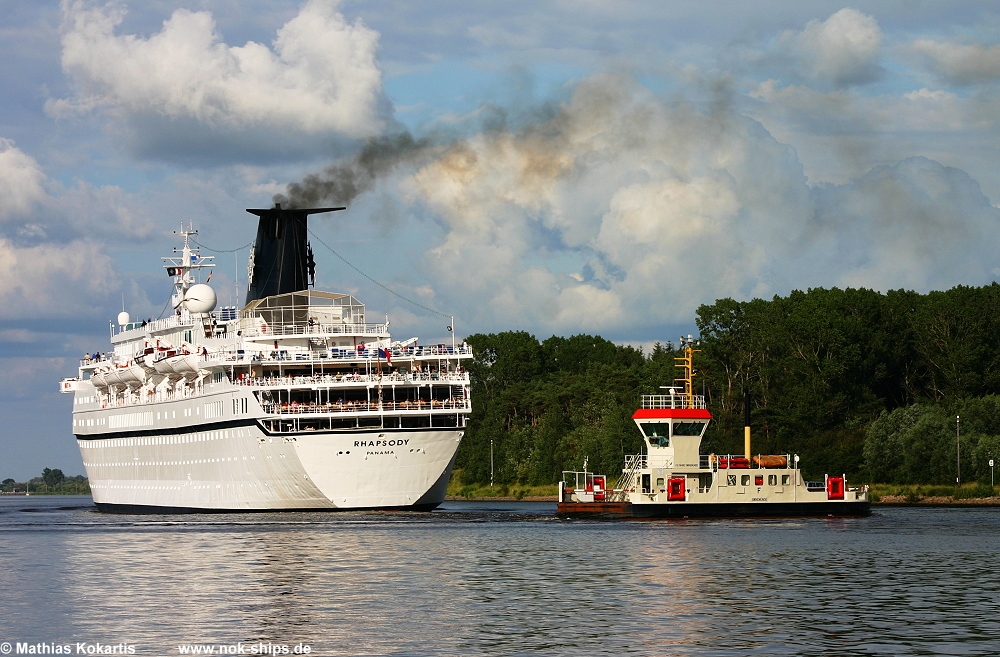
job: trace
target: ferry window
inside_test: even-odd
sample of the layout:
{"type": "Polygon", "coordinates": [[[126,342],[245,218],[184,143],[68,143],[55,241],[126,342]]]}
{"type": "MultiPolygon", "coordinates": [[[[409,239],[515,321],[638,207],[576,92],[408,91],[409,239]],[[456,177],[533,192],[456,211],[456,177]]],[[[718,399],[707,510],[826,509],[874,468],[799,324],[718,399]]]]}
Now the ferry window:
{"type": "Polygon", "coordinates": [[[645,434],[652,444],[660,446],[667,446],[669,441],[669,436],[670,426],[666,423],[642,423],[641,425],[645,434]]]}
{"type": "Polygon", "coordinates": [[[727,475],[727,485],[730,486],[736,486],[737,482],[737,476],[735,475],[729,474],[731,475],[727,475]]]}
{"type": "Polygon", "coordinates": [[[673,426],[673,434],[679,436],[700,436],[705,425],[705,424],[701,422],[676,422],[673,426]]]}
{"type": "Polygon", "coordinates": [[[777,475],[768,475],[768,485],[772,485],[772,486],[777,484],[777,475]]]}
{"type": "Polygon", "coordinates": [[[788,485],[790,480],[790,475],[782,475],[781,477],[782,485],[788,485]]]}
{"type": "Polygon", "coordinates": [[[750,475],[742,475],[741,478],[741,485],[744,486],[748,486],[750,483],[750,475]]]}
{"type": "Polygon", "coordinates": [[[763,475],[759,475],[755,476],[755,485],[758,486],[762,486],[764,482],[764,480],[763,475]]]}
{"type": "Polygon", "coordinates": [[[657,478],[656,483],[657,486],[660,487],[664,486],[664,478],[657,478]]]}

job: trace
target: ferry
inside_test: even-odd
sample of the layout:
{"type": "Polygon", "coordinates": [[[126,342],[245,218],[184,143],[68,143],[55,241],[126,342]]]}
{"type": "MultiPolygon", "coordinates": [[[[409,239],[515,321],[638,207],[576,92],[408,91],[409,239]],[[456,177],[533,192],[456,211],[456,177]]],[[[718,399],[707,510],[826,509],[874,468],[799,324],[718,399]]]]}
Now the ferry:
{"type": "Polygon", "coordinates": [[[868,487],[848,487],[845,474],[825,475],[822,480],[810,481],[802,478],[798,455],[754,455],[751,450],[749,416],[746,420],[744,454],[736,455],[701,454],[701,441],[712,417],[702,396],[693,394],[695,341],[689,336],[681,342],[683,356],[675,359],[683,374],[665,394],[645,395],[632,417],[643,437],[645,453],[627,456],[619,481],[613,486],[606,475],[589,472],[585,459],[583,471],[564,471],[559,487],[557,514],[569,518],[631,519],[727,517],[866,516],[871,515],[868,487]]]}
{"type": "Polygon", "coordinates": [[[259,217],[257,236],[250,253],[248,290],[244,307],[218,307],[216,290],[198,278],[213,267],[212,256],[201,255],[192,226],[176,232],[184,241],[162,264],[174,284],[167,317],[137,322],[124,310],[111,327],[111,349],[105,354],[88,354],[80,361],[77,376],[61,380],[60,391],[73,395],[72,426],[97,508],[104,512],[144,513],[380,509],[432,510],[442,502],[471,408],[469,376],[462,363],[473,356],[468,345],[456,343],[452,318],[450,344],[420,344],[417,338],[392,340],[388,321],[370,323],[365,305],[351,294],[314,290],[315,262],[308,238],[307,216],[345,208],[283,209],[278,206],[247,211],[259,217]]]}

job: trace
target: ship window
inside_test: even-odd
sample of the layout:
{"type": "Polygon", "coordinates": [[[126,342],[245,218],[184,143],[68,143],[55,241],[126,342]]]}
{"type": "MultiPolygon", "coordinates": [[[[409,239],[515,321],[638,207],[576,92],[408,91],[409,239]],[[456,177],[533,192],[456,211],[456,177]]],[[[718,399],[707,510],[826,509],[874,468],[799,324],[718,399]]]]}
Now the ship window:
{"type": "Polygon", "coordinates": [[[679,436],[700,436],[705,425],[705,424],[701,422],[676,422],[673,426],[673,434],[679,436]]]}
{"type": "Polygon", "coordinates": [[[768,485],[772,485],[772,486],[777,484],[777,475],[768,475],[768,485]]]}
{"type": "Polygon", "coordinates": [[[782,475],[781,477],[782,485],[788,485],[790,480],[790,476],[788,475],[782,475]]]}
{"type": "Polygon", "coordinates": [[[742,475],[741,478],[741,485],[744,486],[748,486],[750,483],[750,475],[742,475]]]}
{"type": "Polygon", "coordinates": [[[758,486],[762,486],[764,482],[764,480],[763,475],[759,475],[755,476],[755,485],[758,486]]]}
{"type": "Polygon", "coordinates": [[[656,483],[658,487],[660,487],[664,486],[664,478],[657,478],[656,483]]]}
{"type": "Polygon", "coordinates": [[[737,476],[735,475],[729,474],[731,475],[727,475],[727,485],[730,486],[736,486],[737,484],[737,476]]]}

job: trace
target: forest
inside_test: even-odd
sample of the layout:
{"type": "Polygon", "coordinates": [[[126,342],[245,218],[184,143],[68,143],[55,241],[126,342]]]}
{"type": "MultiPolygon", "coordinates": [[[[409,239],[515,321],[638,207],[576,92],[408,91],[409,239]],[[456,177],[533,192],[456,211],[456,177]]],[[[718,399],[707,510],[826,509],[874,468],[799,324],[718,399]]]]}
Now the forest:
{"type": "MultiPolygon", "coordinates": [[[[725,298],[699,308],[696,317],[700,342],[695,359],[695,394],[704,394],[713,417],[701,451],[722,454],[743,452],[744,396],[749,395],[754,453],[800,455],[805,476],[820,477],[825,473],[846,473],[854,483],[937,484],[991,480],[990,458],[1000,458],[1000,284],[983,287],[961,287],[924,294],[901,290],[882,293],[865,289],[813,289],[767,300],[737,301],[725,298]]],[[[468,336],[477,356],[468,368],[472,379],[473,413],[456,462],[465,482],[488,483],[492,472],[497,485],[537,485],[558,482],[562,470],[579,470],[587,457],[590,470],[618,476],[625,454],[640,454],[642,441],[631,417],[643,394],[655,394],[680,375],[673,359],[681,354],[670,340],[656,344],[649,353],[593,336],[552,337],[542,340],[522,331],[468,336]]]]}

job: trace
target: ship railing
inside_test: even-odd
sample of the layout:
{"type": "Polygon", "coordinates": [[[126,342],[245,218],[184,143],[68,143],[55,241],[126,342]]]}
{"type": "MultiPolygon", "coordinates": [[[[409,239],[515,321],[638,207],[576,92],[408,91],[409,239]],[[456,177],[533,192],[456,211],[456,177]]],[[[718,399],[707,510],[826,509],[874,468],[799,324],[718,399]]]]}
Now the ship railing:
{"type": "Polygon", "coordinates": [[[265,402],[262,406],[266,413],[277,415],[318,415],[327,414],[372,412],[376,413],[410,411],[416,412],[441,411],[471,411],[471,405],[468,399],[427,400],[408,402],[374,402],[359,401],[312,403],[282,403],[281,405],[265,402]]]}
{"type": "Polygon", "coordinates": [[[295,336],[308,335],[315,337],[320,337],[325,334],[336,335],[389,336],[388,325],[384,324],[310,323],[262,324],[258,326],[254,324],[254,317],[244,317],[243,335],[247,337],[295,336]]]}
{"type": "Polygon", "coordinates": [[[147,332],[156,332],[177,327],[192,327],[199,325],[199,321],[193,316],[187,316],[171,315],[164,318],[155,320],[131,322],[113,329],[113,337],[118,337],[129,333],[134,334],[126,337],[137,337],[142,335],[147,332]]]}
{"type": "Polygon", "coordinates": [[[367,374],[298,376],[264,377],[237,377],[235,384],[256,387],[330,386],[340,385],[345,386],[355,385],[360,383],[390,385],[398,383],[432,382],[439,382],[451,384],[469,384],[469,375],[463,371],[459,373],[432,373],[367,375],[367,374]]]}
{"type": "Polygon", "coordinates": [[[189,398],[201,395],[205,391],[201,383],[194,386],[188,385],[151,390],[139,388],[133,391],[120,392],[110,395],[102,393],[100,396],[102,408],[110,408],[127,407],[189,398]]]}
{"type": "Polygon", "coordinates": [[[328,350],[318,351],[313,350],[305,351],[283,348],[277,349],[229,349],[211,352],[210,357],[231,362],[301,361],[318,362],[326,362],[340,360],[358,360],[364,362],[382,361],[387,367],[392,367],[392,359],[408,359],[414,357],[469,357],[473,355],[472,348],[467,346],[445,347],[434,346],[398,348],[390,349],[390,358],[387,363],[384,356],[379,355],[378,348],[369,348],[361,349],[341,347],[332,347],[328,350]]]}
{"type": "MultiPolygon", "coordinates": [[[[382,368],[393,368],[392,359],[408,360],[417,357],[431,358],[468,357],[473,356],[472,348],[467,345],[459,346],[434,345],[417,347],[393,348],[389,350],[390,359],[386,361],[384,355],[380,356],[378,348],[342,348],[332,347],[328,350],[300,350],[284,348],[274,349],[236,349],[229,347],[207,351],[202,354],[202,360],[220,362],[226,365],[245,363],[279,362],[290,361],[305,363],[329,363],[333,361],[353,360],[374,366],[380,361],[382,368]]],[[[79,360],[80,368],[86,368],[97,364],[116,362],[112,353],[99,356],[89,354],[79,360]]],[[[136,362],[144,356],[141,349],[127,359],[136,362]]],[[[433,372],[428,370],[420,374],[433,376],[433,372]]],[[[199,350],[205,347],[191,347],[199,350]]],[[[176,353],[172,355],[191,355],[176,353]]]]}
{"type": "Polygon", "coordinates": [[[703,409],[707,408],[704,395],[692,395],[689,400],[687,395],[674,394],[658,395],[643,395],[641,402],[641,409],[684,409],[688,408],[697,409],[703,409]]]}
{"type": "Polygon", "coordinates": [[[85,368],[98,365],[98,364],[111,362],[112,360],[109,354],[92,355],[88,354],[81,358],[79,362],[81,368],[85,368]]]}

